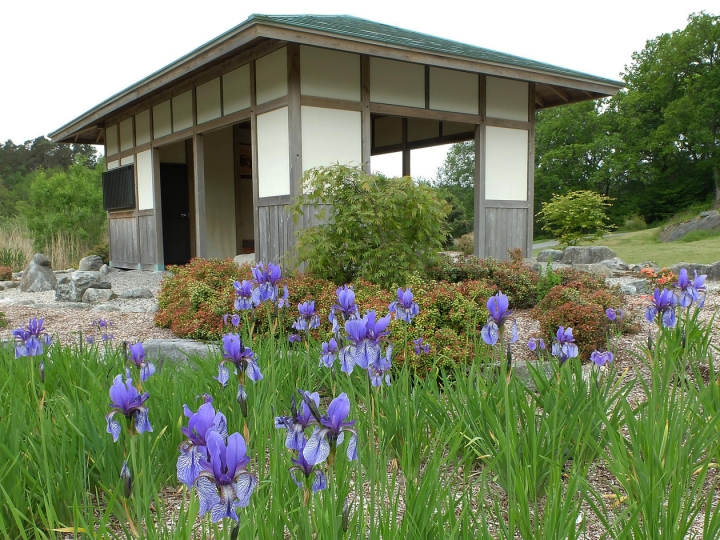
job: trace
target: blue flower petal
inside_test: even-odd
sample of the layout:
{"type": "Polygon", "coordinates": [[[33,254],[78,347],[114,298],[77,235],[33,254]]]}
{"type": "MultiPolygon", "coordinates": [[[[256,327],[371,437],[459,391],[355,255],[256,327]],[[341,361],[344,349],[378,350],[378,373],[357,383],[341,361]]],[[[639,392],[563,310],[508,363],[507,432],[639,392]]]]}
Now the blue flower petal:
{"type": "Polygon", "coordinates": [[[312,491],[317,492],[326,489],[327,485],[326,477],[322,471],[314,470],[315,476],[312,485],[312,491]]]}
{"type": "Polygon", "coordinates": [[[196,479],[195,483],[200,503],[200,510],[199,515],[201,516],[208,512],[212,508],[220,504],[221,500],[217,492],[217,488],[216,484],[205,476],[201,476],[196,479]]]}
{"type": "Polygon", "coordinates": [[[315,428],[314,432],[306,444],[303,450],[303,456],[308,464],[315,465],[324,461],[329,456],[330,450],[330,445],[326,439],[327,429],[315,428]]]}
{"type": "Polygon", "coordinates": [[[233,483],[233,487],[237,500],[237,506],[244,507],[249,506],[250,498],[258,482],[257,478],[252,474],[245,471],[235,476],[235,480],[233,483]]]}

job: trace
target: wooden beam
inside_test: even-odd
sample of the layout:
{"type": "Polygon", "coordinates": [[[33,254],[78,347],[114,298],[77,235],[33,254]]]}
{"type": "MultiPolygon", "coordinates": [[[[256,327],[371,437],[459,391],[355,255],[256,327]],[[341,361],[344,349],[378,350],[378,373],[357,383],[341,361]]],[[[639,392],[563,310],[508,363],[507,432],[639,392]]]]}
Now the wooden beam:
{"type": "Polygon", "coordinates": [[[481,123],[481,116],[469,114],[426,109],[422,108],[394,105],[375,103],[370,103],[370,112],[374,114],[380,114],[405,117],[410,117],[453,122],[475,124],[481,123]]]}
{"type": "Polygon", "coordinates": [[[545,103],[543,99],[536,93],[535,92],[534,98],[534,102],[542,108],[546,107],[545,106],[545,103]]]}
{"type": "Polygon", "coordinates": [[[361,112],[362,110],[362,102],[340,99],[311,96],[302,95],[300,99],[300,105],[333,109],[354,111],[361,112]]]}
{"type": "MultiPolygon", "coordinates": [[[[433,147],[445,144],[450,144],[472,140],[474,137],[474,125],[472,131],[437,137],[415,141],[408,141],[405,146],[411,150],[433,147]]],[[[381,155],[403,151],[403,143],[398,144],[390,145],[376,148],[372,148],[372,156],[381,155]]]]}
{"type": "MultiPolygon", "coordinates": [[[[303,173],[302,160],[302,131],[301,108],[300,51],[300,46],[295,43],[288,43],[287,48],[288,107],[289,148],[289,157],[290,169],[289,173],[290,185],[290,199],[294,200],[302,191],[302,177],[303,173]]],[[[278,257],[290,254],[294,251],[295,235],[295,227],[291,220],[286,220],[287,231],[278,231],[279,234],[287,234],[289,242],[286,246],[285,253],[278,253],[278,257]]],[[[297,228],[302,228],[305,223],[300,223],[297,228]]]]}
{"type": "Polygon", "coordinates": [[[560,88],[555,86],[556,85],[549,85],[549,88],[557,95],[567,103],[571,102],[570,101],[570,97],[568,93],[560,88]]]}
{"type": "Polygon", "coordinates": [[[194,182],[195,203],[194,207],[195,211],[196,249],[196,256],[202,258],[206,258],[208,253],[206,217],[205,177],[204,137],[201,133],[193,135],[193,157],[195,184],[194,182]]]}
{"type": "Polygon", "coordinates": [[[370,109],[370,58],[364,54],[361,58],[361,152],[362,168],[365,173],[371,173],[372,138],[372,119],[370,109]]]}
{"type": "Polygon", "coordinates": [[[525,122],[521,121],[504,119],[492,118],[486,118],[486,125],[494,127],[501,127],[513,129],[521,129],[526,130],[530,129],[530,122],[525,122]]]}
{"type": "Polygon", "coordinates": [[[261,104],[256,104],[253,108],[255,113],[259,115],[284,107],[288,106],[289,100],[288,96],[286,95],[261,104]]]}

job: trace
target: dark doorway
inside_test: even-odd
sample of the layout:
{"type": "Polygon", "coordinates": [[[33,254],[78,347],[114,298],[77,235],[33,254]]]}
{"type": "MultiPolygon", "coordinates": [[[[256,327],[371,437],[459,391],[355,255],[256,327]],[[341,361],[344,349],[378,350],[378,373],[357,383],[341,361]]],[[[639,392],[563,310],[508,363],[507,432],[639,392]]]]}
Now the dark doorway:
{"type": "Polygon", "coordinates": [[[185,164],[160,163],[160,171],[164,264],[187,264],[191,258],[190,239],[190,211],[188,185],[188,170],[185,164]]]}

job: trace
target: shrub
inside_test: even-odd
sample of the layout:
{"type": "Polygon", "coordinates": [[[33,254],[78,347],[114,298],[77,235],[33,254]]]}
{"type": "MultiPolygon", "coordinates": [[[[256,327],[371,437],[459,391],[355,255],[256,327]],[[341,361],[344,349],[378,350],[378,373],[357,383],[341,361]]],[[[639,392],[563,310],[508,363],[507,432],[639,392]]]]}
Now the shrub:
{"type": "Polygon", "coordinates": [[[473,255],[474,251],[474,233],[469,233],[461,236],[457,244],[457,249],[465,255],[473,255]]]}
{"type": "Polygon", "coordinates": [[[12,280],[12,270],[13,269],[8,266],[0,266],[0,281],[8,281],[12,280]]]}
{"type": "Polygon", "coordinates": [[[562,195],[553,195],[551,202],[544,202],[541,210],[538,214],[545,222],[542,228],[553,235],[563,246],[577,245],[579,241],[599,239],[611,229],[605,210],[611,204],[607,202],[613,199],[591,191],[581,190],[562,195]]]}
{"type": "Polygon", "coordinates": [[[437,259],[437,252],[441,250],[446,234],[445,218],[449,210],[447,203],[438,199],[435,190],[429,186],[416,184],[410,177],[388,178],[381,175],[369,175],[356,168],[337,165],[312,169],[304,175],[304,192],[290,208],[296,221],[312,214],[321,224],[300,230],[296,250],[299,260],[306,263],[308,270],[339,285],[362,278],[389,288],[394,284],[405,283],[411,273],[422,270],[437,259]]]}
{"type": "Polygon", "coordinates": [[[7,322],[5,314],[2,312],[0,312],[0,328],[6,328],[7,326],[7,322]]]}

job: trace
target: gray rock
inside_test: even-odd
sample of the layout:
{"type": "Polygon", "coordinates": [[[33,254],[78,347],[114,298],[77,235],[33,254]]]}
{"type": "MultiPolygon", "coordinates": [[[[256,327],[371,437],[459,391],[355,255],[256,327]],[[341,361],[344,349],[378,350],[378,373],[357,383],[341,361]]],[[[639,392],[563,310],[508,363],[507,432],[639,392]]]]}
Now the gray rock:
{"type": "Polygon", "coordinates": [[[670,242],[678,240],[682,238],[690,232],[697,230],[714,230],[720,228],[720,213],[713,211],[700,213],[700,216],[685,222],[671,225],[662,230],[658,237],[661,242],[670,242]]]}
{"type": "Polygon", "coordinates": [[[70,274],[64,274],[59,276],[57,280],[57,284],[55,290],[55,300],[59,302],[71,302],[75,301],[74,296],[72,285],[72,280],[70,274]]]}
{"type": "Polygon", "coordinates": [[[253,253],[251,254],[240,254],[234,257],[234,261],[238,266],[242,266],[243,264],[247,264],[254,265],[255,261],[255,254],[253,253]]]}
{"type": "Polygon", "coordinates": [[[36,303],[32,300],[28,299],[8,298],[0,300],[0,306],[20,306],[33,305],[36,303]]]}
{"type": "Polygon", "coordinates": [[[104,303],[105,304],[100,304],[93,307],[93,310],[96,311],[115,312],[119,312],[121,310],[118,306],[114,304],[104,303]]]}
{"type": "Polygon", "coordinates": [[[98,271],[105,275],[109,272],[109,268],[107,265],[103,264],[103,266],[98,271]]]}
{"type": "Polygon", "coordinates": [[[619,287],[622,294],[633,295],[637,294],[637,289],[632,285],[626,284],[624,284],[619,287]]]}
{"type": "Polygon", "coordinates": [[[56,304],[36,304],[33,306],[39,309],[65,309],[86,310],[90,310],[93,306],[90,304],[79,302],[74,302],[70,303],[64,303],[60,305],[56,304]]]}
{"type": "Polygon", "coordinates": [[[551,249],[547,249],[540,252],[537,257],[537,262],[546,262],[551,259],[555,262],[560,262],[563,258],[565,252],[561,250],[551,249]]]}
{"type": "Polygon", "coordinates": [[[91,255],[81,259],[79,265],[79,271],[98,271],[105,265],[101,257],[96,255],[91,255]]]}
{"type": "Polygon", "coordinates": [[[147,312],[150,313],[155,313],[158,311],[159,307],[158,303],[156,302],[149,307],[148,306],[147,312]]]}
{"type": "Polygon", "coordinates": [[[110,289],[106,289],[88,288],[83,295],[82,300],[83,302],[92,304],[105,303],[117,297],[117,295],[110,289]]]}
{"type": "Polygon", "coordinates": [[[609,248],[604,246],[569,246],[564,250],[564,254],[561,262],[565,264],[591,264],[598,263],[607,259],[612,259],[616,257],[615,252],[609,248]]]}
{"type": "Polygon", "coordinates": [[[645,294],[650,292],[650,283],[647,279],[638,280],[626,283],[625,285],[634,288],[637,294],[645,294]]]}
{"type": "Polygon", "coordinates": [[[33,258],[31,262],[23,272],[23,274],[20,286],[22,292],[37,292],[53,290],[57,283],[56,277],[52,270],[49,259],[45,255],[37,253],[33,258]]]}
{"type": "Polygon", "coordinates": [[[120,310],[120,311],[130,313],[146,313],[147,309],[141,306],[122,306],[120,310]]]}
{"type": "Polygon", "coordinates": [[[16,288],[20,285],[20,281],[0,281],[0,290],[5,290],[9,289],[16,288]]]}
{"type": "Polygon", "coordinates": [[[70,274],[64,274],[59,277],[54,300],[62,302],[81,302],[85,293],[89,289],[111,289],[111,284],[104,275],[97,271],[76,271],[70,274]]]}
{"type": "Polygon", "coordinates": [[[532,258],[524,258],[522,262],[524,266],[534,271],[539,272],[542,270],[542,266],[536,259],[532,258]]]}
{"type": "Polygon", "coordinates": [[[675,275],[679,275],[680,270],[684,268],[688,271],[688,275],[692,280],[694,277],[694,271],[697,271],[697,275],[706,275],[709,281],[720,281],[720,261],[712,264],[679,263],[672,266],[671,269],[675,275]]]}
{"type": "Polygon", "coordinates": [[[573,265],[573,269],[579,270],[585,272],[587,272],[600,277],[606,278],[612,275],[612,270],[603,264],[596,263],[594,264],[577,264],[573,265]]]}
{"type": "Polygon", "coordinates": [[[629,266],[623,261],[620,258],[616,257],[612,259],[608,259],[604,260],[599,263],[609,268],[614,271],[619,272],[624,272],[629,270],[629,266]]]}
{"type": "Polygon", "coordinates": [[[190,357],[199,357],[203,358],[219,354],[220,350],[217,345],[186,339],[147,339],[143,343],[147,359],[158,360],[169,359],[175,361],[185,361],[190,357]]]}
{"type": "Polygon", "coordinates": [[[131,289],[124,291],[119,294],[119,297],[123,299],[149,299],[154,297],[153,292],[146,288],[138,288],[136,289],[131,289]]]}
{"type": "Polygon", "coordinates": [[[718,215],[719,212],[716,210],[712,210],[708,211],[700,212],[700,217],[707,217],[711,216],[718,215]]]}

